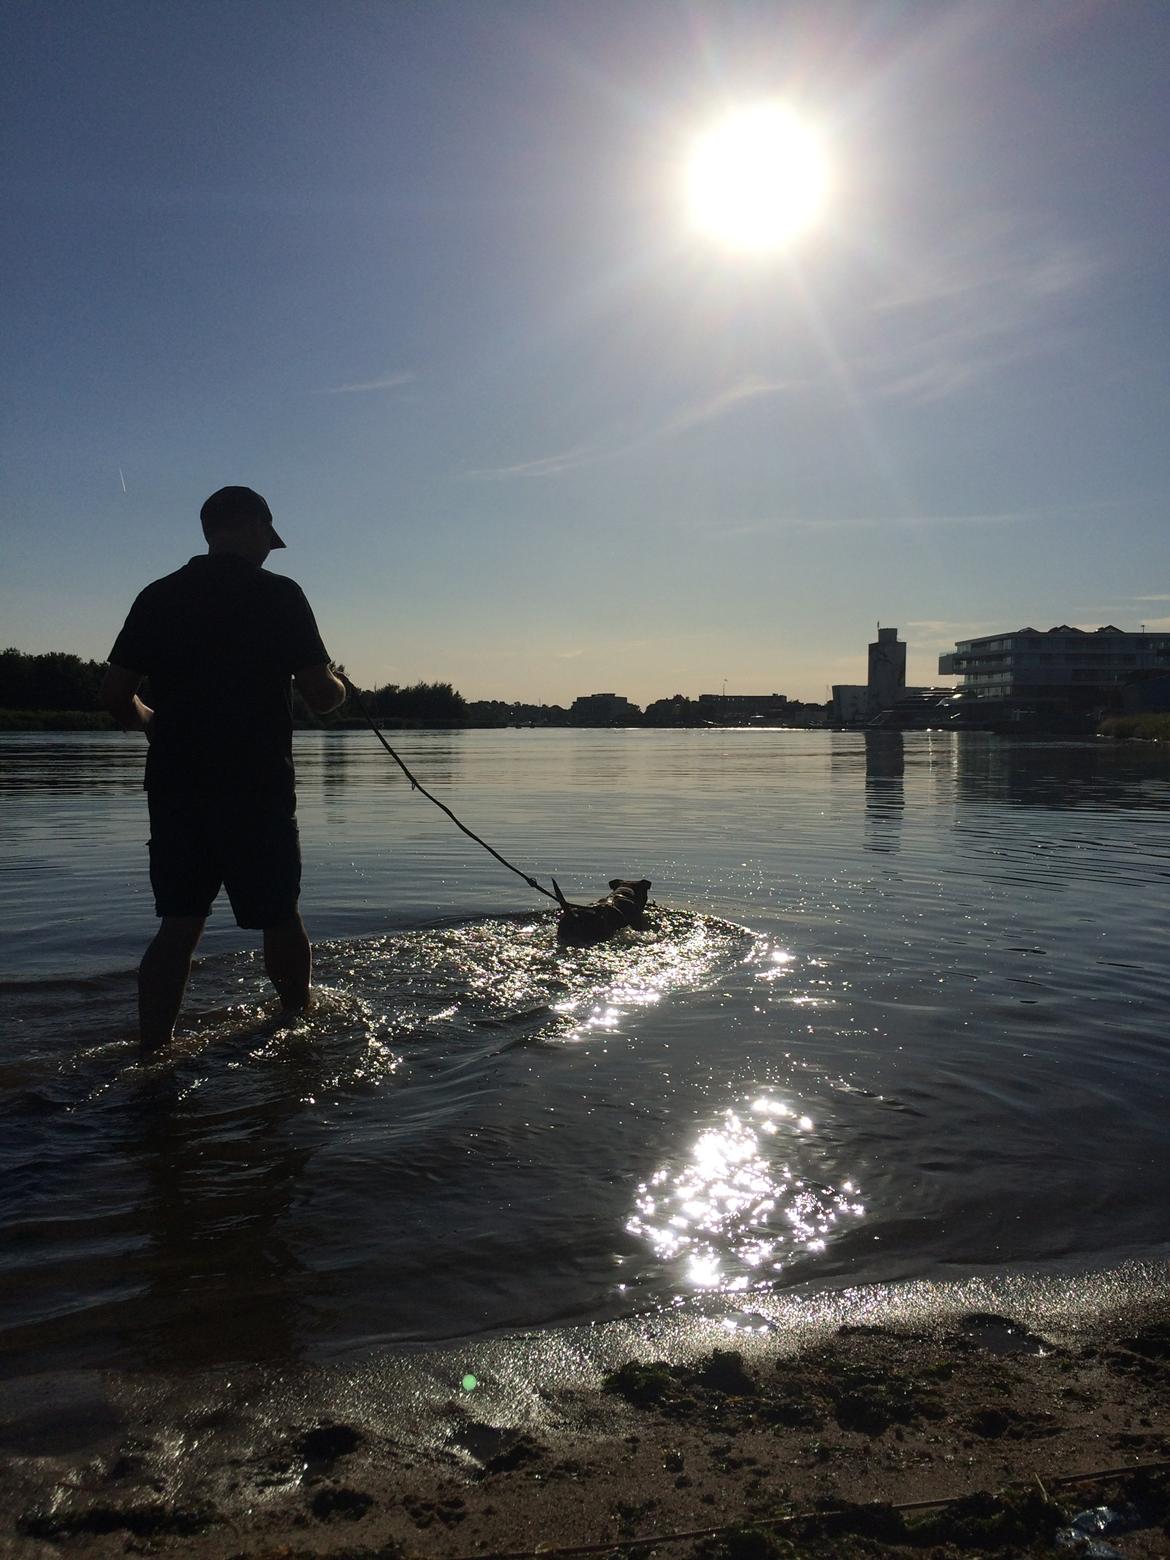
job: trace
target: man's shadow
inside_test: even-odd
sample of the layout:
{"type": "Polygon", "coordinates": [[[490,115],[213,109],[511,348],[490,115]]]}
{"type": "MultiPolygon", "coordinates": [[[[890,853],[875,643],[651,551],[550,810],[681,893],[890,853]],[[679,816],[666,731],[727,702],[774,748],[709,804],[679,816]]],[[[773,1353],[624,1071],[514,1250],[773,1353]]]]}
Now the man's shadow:
{"type": "Polygon", "coordinates": [[[191,1088],[177,1067],[154,1063],[126,1102],[127,1156],[140,1174],[141,1197],[134,1216],[141,1242],[132,1264],[140,1288],[118,1314],[124,1334],[119,1351],[165,1372],[299,1358],[310,1329],[306,1312],[307,1269],[297,1253],[294,1210],[314,1152],[310,1133],[298,1139],[297,1124],[313,1096],[321,1072],[307,1058],[282,1058],[259,1064],[245,1056],[235,1073],[219,1070],[200,1087],[191,1088]]]}

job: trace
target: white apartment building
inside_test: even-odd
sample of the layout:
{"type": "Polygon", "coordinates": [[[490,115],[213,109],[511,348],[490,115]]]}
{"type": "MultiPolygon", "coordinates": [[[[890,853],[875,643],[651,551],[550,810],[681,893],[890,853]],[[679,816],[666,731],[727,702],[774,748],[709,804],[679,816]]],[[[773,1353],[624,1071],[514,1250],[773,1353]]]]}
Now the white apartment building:
{"type": "Polygon", "coordinates": [[[1137,673],[1170,670],[1170,632],[1128,632],[1111,625],[1089,631],[1063,624],[1042,632],[1030,627],[955,643],[955,650],[939,657],[939,673],[960,676],[959,691],[984,699],[1070,699],[1091,697],[1095,690],[1113,689],[1137,673]]]}

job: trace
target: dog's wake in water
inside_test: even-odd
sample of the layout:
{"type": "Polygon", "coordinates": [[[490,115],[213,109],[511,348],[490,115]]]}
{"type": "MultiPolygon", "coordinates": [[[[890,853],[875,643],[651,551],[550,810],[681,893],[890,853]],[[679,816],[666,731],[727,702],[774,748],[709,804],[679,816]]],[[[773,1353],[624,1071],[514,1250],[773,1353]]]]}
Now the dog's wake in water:
{"type": "MultiPolygon", "coordinates": [[[[730,922],[654,907],[639,926],[589,946],[566,949],[552,941],[549,917],[485,920],[345,945],[349,977],[361,983],[348,989],[378,1007],[399,1041],[422,1040],[432,1054],[439,1034],[450,1038],[456,1046],[493,1029],[508,1032],[509,1044],[576,1040],[593,1028],[619,1029],[623,1016],[678,991],[702,985],[716,969],[747,956],[752,934],[730,922]]],[[[319,969],[330,985],[341,985],[334,972],[334,944],[319,948],[319,969]]]]}
{"type": "Polygon", "coordinates": [[[734,923],[651,905],[623,928],[581,947],[556,942],[554,917],[491,918],[358,940],[327,941],[316,944],[313,1001],[304,1015],[283,1012],[273,997],[255,952],[206,957],[197,964],[175,1041],[144,1059],[134,1043],[133,982],[127,976],[121,1003],[108,1004],[114,1031],[94,1035],[61,1067],[57,1084],[90,1085],[66,1105],[73,1110],[143,1081],[175,1074],[200,1089],[217,1075],[312,1058],[324,1067],[330,1092],[405,1082],[416,1067],[428,1073],[517,1046],[576,1042],[597,1031],[614,1035],[629,1025],[632,1014],[677,992],[699,988],[719,969],[748,957],[753,936],[734,923]]]}

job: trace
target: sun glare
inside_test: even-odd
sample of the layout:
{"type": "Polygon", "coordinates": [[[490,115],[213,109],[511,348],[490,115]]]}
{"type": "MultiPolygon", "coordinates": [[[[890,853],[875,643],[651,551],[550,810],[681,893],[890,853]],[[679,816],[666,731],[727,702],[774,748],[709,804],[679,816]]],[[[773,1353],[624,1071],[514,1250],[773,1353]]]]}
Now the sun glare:
{"type": "Polygon", "coordinates": [[[828,169],[818,137],[788,108],[778,103],[766,103],[736,110],[697,140],[688,163],[686,180],[689,211],[694,225],[702,232],[735,250],[762,252],[780,248],[812,226],[823,209],[828,183],[828,169]]]}

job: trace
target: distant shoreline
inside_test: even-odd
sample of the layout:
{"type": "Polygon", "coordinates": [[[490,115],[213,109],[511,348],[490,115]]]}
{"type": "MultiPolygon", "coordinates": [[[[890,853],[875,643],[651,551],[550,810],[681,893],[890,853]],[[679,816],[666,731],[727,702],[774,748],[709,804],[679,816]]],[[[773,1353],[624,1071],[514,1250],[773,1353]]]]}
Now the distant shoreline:
{"type": "MultiPolygon", "coordinates": [[[[846,730],[865,733],[866,727],[755,725],[748,727],[699,724],[624,726],[584,726],[574,723],[538,725],[534,723],[513,724],[487,723],[472,720],[459,722],[382,717],[377,722],[382,730],[607,730],[612,729],[658,731],[669,730],[846,730]]],[[[0,710],[0,733],[113,732],[119,728],[105,711],[0,710]]],[[[1109,717],[1097,729],[1095,735],[1116,741],[1170,742],[1170,713],[1109,717]]],[[[347,718],[325,722],[295,718],[293,724],[297,731],[362,731],[368,729],[364,720],[347,718]]],[[[891,736],[895,728],[888,728],[882,734],[891,736]]]]}

